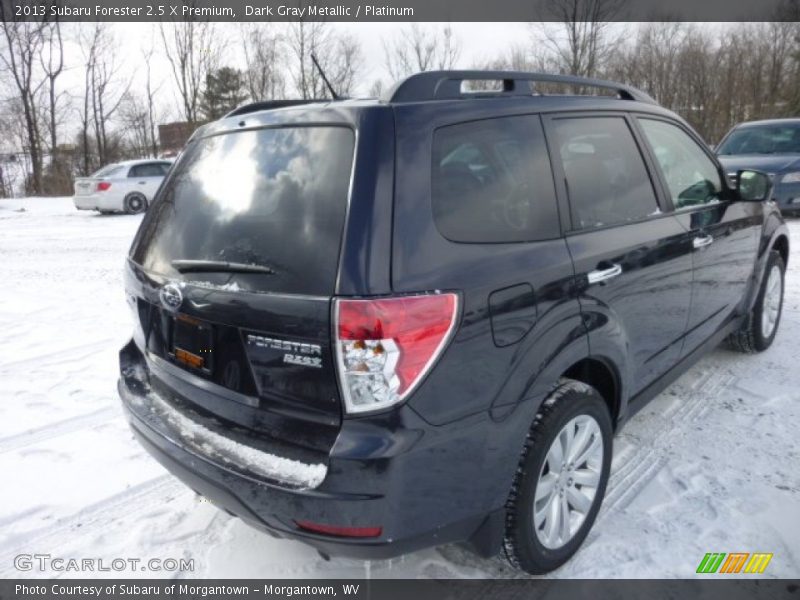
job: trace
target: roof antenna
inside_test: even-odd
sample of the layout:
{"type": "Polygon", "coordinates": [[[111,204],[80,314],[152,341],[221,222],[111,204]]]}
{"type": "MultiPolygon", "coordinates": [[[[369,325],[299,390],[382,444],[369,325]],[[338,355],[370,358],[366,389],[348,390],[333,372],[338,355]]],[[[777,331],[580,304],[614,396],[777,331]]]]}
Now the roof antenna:
{"type": "Polygon", "coordinates": [[[339,96],[335,91],[333,87],[327,78],[314,53],[311,53],[310,57],[321,76],[332,97],[333,100],[339,100],[339,96]]]}

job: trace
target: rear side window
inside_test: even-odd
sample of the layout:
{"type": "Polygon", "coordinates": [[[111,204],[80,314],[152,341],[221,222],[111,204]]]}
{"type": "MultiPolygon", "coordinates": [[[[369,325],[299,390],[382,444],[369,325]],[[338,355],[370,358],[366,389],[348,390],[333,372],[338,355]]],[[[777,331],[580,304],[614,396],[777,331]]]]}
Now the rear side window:
{"type": "Polygon", "coordinates": [[[321,126],[317,127],[289,127],[232,132],[199,140],[189,145],[148,214],[132,255],[133,260],[149,271],[177,278],[238,285],[246,289],[302,294],[329,295],[334,290],[343,225],[347,206],[354,149],[354,132],[346,127],[321,126]],[[213,272],[180,274],[172,263],[177,260],[229,262],[268,267],[275,273],[217,275],[213,272]]]}
{"type": "Polygon", "coordinates": [[[532,241],[558,237],[560,233],[551,166],[539,117],[521,116],[477,121],[444,127],[436,130],[433,138],[432,203],[436,226],[447,239],[459,242],[487,243],[532,241]]]}
{"type": "Polygon", "coordinates": [[[131,168],[129,173],[129,177],[160,177],[164,176],[166,172],[161,163],[148,163],[137,165],[131,168]]]}
{"type": "Polygon", "coordinates": [[[625,119],[621,117],[559,118],[553,121],[554,141],[563,165],[574,230],[613,225],[641,219],[659,212],[656,196],[643,159],[625,119]]]}

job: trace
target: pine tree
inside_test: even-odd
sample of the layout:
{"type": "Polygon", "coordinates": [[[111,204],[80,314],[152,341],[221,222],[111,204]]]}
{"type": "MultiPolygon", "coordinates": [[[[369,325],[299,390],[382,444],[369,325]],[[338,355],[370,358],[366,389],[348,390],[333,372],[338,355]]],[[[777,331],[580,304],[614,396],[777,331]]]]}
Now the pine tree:
{"type": "Polygon", "coordinates": [[[216,120],[246,101],[245,81],[243,75],[239,70],[229,67],[223,67],[207,74],[205,88],[202,93],[200,108],[206,120],[216,120]]]}

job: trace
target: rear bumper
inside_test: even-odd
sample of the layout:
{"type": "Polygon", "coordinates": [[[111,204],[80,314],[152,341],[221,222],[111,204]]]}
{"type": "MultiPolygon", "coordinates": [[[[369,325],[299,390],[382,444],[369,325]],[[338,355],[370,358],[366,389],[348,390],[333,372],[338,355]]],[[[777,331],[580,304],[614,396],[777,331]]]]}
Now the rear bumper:
{"type": "Polygon", "coordinates": [[[102,196],[98,194],[92,194],[84,196],[73,196],[73,203],[78,210],[100,210],[119,211],[123,210],[122,203],[112,196],[102,196]]]}
{"type": "MultiPolygon", "coordinates": [[[[428,430],[429,426],[412,414],[394,417],[391,427],[375,418],[345,420],[338,438],[320,472],[315,464],[305,465],[320,477],[280,483],[266,471],[256,472],[245,465],[219,460],[204,444],[194,445],[170,431],[169,418],[153,404],[165,399],[154,399],[147,383],[147,363],[132,342],[121,351],[122,375],[117,386],[132,430],[145,449],[180,480],[223,510],[274,536],[304,541],[326,554],[368,559],[389,558],[427,547],[456,542],[469,542],[481,554],[490,555],[498,551],[505,523],[502,505],[492,511],[477,487],[495,485],[489,476],[484,483],[460,472],[465,466],[458,463],[458,437],[436,435],[428,430]],[[296,521],[348,527],[382,527],[382,535],[372,538],[347,538],[313,533],[299,528],[296,521]],[[437,438],[432,444],[422,442],[427,438],[437,438]]],[[[480,465],[470,464],[467,468],[480,470],[480,465]]]]}

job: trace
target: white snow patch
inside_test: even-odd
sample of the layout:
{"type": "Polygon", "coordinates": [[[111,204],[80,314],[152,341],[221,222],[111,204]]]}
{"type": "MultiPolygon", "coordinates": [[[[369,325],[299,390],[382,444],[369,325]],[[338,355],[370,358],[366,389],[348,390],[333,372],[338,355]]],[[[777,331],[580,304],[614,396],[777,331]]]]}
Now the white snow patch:
{"type": "Polygon", "coordinates": [[[154,411],[176,429],[184,443],[201,455],[238,467],[245,467],[260,475],[279,482],[303,489],[312,489],[318,487],[326,477],[327,467],[323,464],[312,464],[277,456],[238,442],[213,431],[174,409],[164,400],[151,390],[147,398],[152,402],[154,411]]]}
{"type": "Polygon", "coordinates": [[[237,282],[232,282],[224,284],[216,284],[205,281],[193,281],[185,282],[190,285],[206,289],[234,292],[242,291],[237,282]]]}

